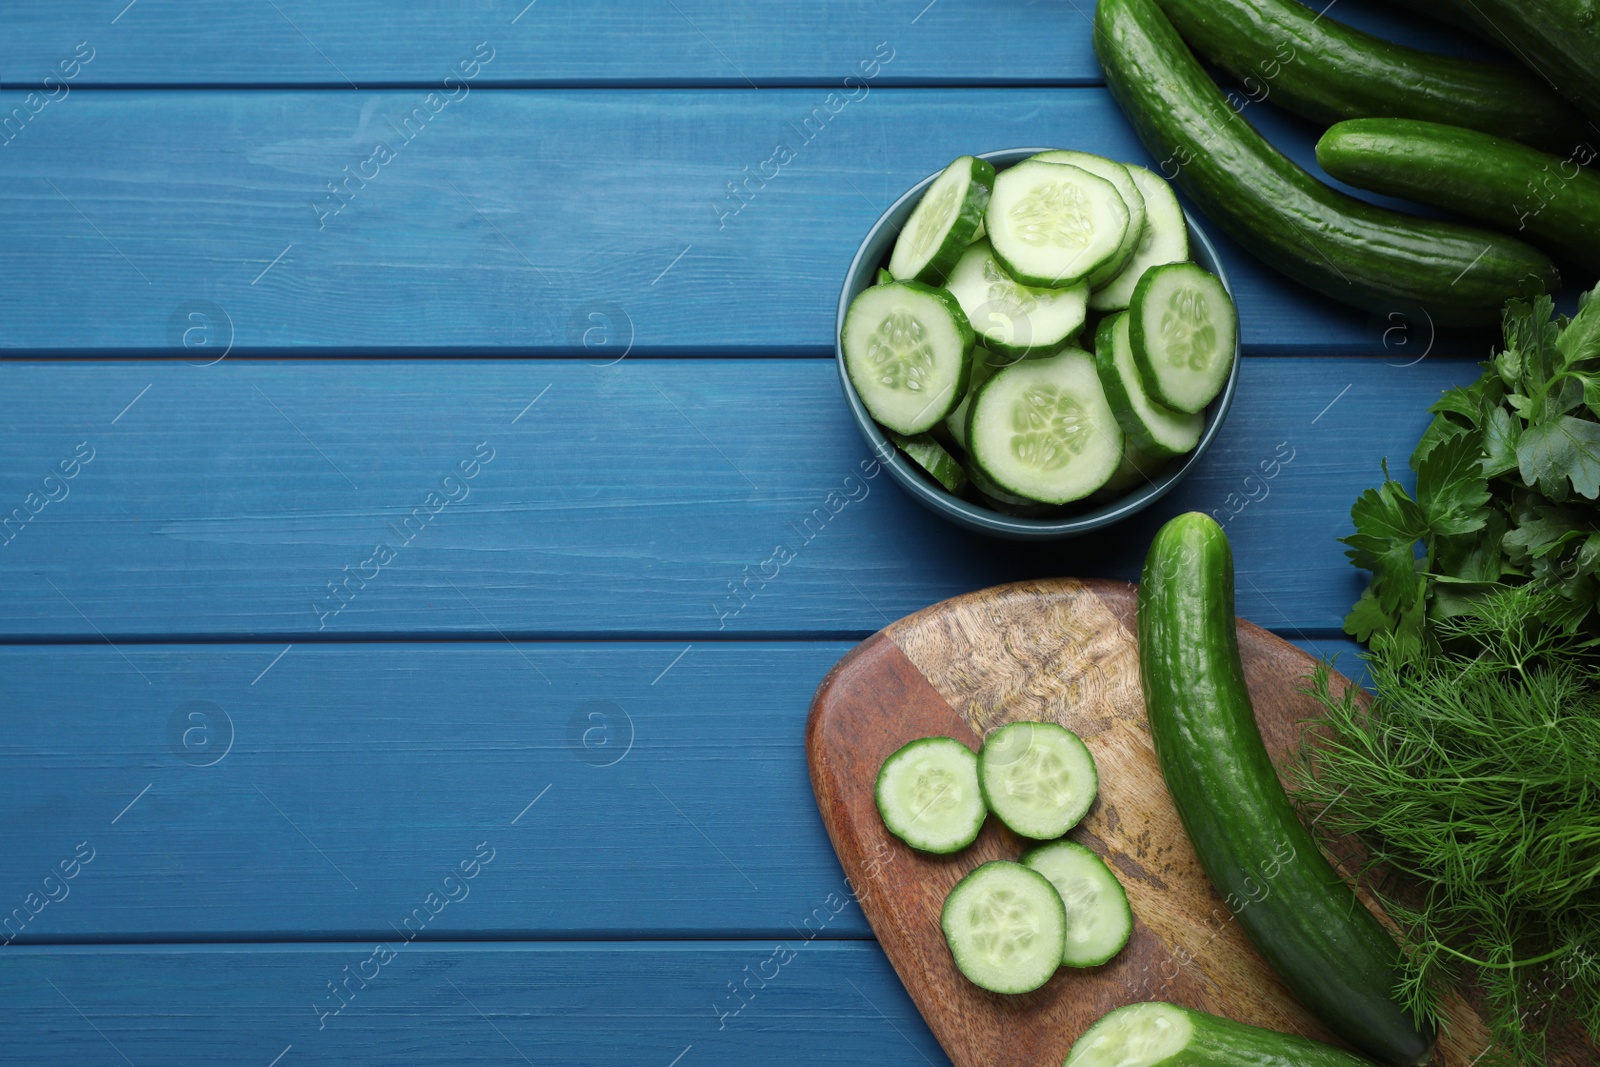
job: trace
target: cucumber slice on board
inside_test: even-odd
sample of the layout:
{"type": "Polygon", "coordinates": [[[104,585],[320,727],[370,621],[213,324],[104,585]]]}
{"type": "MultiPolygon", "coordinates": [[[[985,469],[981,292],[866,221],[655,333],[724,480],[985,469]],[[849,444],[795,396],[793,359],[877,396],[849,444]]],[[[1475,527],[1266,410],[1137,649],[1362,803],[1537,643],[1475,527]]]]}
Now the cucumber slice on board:
{"type": "Polygon", "coordinates": [[[1198,414],[1220,393],[1233,366],[1237,333],[1236,308],[1220,280],[1193,263],[1161,265],[1148,270],[1135,288],[1129,311],[1130,346],[1143,383],[1154,400],[1175,411],[1198,414]]]}
{"type": "Polygon", "coordinates": [[[969,457],[986,475],[1006,492],[1047,504],[1063,504],[1086,497],[1105,484],[1120,462],[1124,438],[1089,355],[1077,349],[1069,349],[1047,358],[1022,360],[998,371],[975,392],[969,407],[966,438],[969,457]]]}
{"type": "Polygon", "coordinates": [[[1171,186],[1156,174],[1136,165],[1125,165],[1145,204],[1145,226],[1133,255],[1121,272],[1091,293],[1089,304],[1091,309],[1099,311],[1121,310],[1129,307],[1134,289],[1145,271],[1155,266],[1187,260],[1189,256],[1187,220],[1171,186]]]}
{"type": "Polygon", "coordinates": [[[1147,395],[1131,349],[1128,312],[1120,312],[1102,321],[1097,331],[1095,362],[1111,408],[1124,432],[1146,456],[1171,457],[1191,451],[1198,442],[1205,423],[1202,415],[1177,412],[1155,403],[1147,395]]]}
{"type": "Polygon", "coordinates": [[[897,240],[888,265],[889,272],[898,280],[915,280],[934,285],[941,284],[968,244],[983,219],[996,175],[992,163],[970,156],[962,156],[955,160],[930,184],[907,220],[897,240]]]}
{"type": "Polygon", "coordinates": [[[909,436],[926,431],[944,419],[962,398],[967,386],[974,335],[957,301],[946,291],[911,281],[872,286],[856,296],[847,310],[841,338],[845,367],[853,388],[874,419],[889,429],[909,436]]]}
{"type": "Polygon", "coordinates": [[[956,297],[982,344],[998,354],[1016,356],[1039,354],[1059,347],[1084,325],[1089,291],[1086,281],[1058,289],[1027,287],[1015,281],[994,256],[990,242],[980,239],[969,246],[950,273],[945,288],[956,297]]]}
{"type": "Polygon", "coordinates": [[[1028,286],[1065,287],[1085,278],[1118,253],[1130,220],[1129,210],[1112,183],[1076,166],[1025,160],[998,174],[984,219],[995,255],[1013,278],[1028,286]]]}
{"type": "Polygon", "coordinates": [[[936,440],[928,433],[909,437],[889,431],[887,435],[891,440],[908,458],[949,492],[958,494],[962,492],[968,483],[967,474],[956,459],[936,440]]]}
{"type": "Polygon", "coordinates": [[[1072,841],[1060,841],[1033,849],[1024,855],[1021,862],[1049,879],[1063,902],[1066,918],[1066,935],[1062,964],[1074,967],[1093,967],[1107,962],[1125,946],[1132,933],[1132,913],[1123,887],[1105,862],[1087,847],[1072,841]]]}
{"type": "Polygon", "coordinates": [[[1115,255],[1086,278],[1091,287],[1099,287],[1120,272],[1129,261],[1142,240],[1145,224],[1146,211],[1142,195],[1125,165],[1114,160],[1084,152],[1065,150],[1053,150],[1037,154],[1031,158],[1044,162],[1062,163],[1077,166],[1109,181],[1116,187],[1130,213],[1130,218],[1125,236],[1115,255]]]}
{"type": "Polygon", "coordinates": [[[996,729],[987,736],[978,757],[979,781],[987,807],[1011,830],[1021,836],[1038,840],[1055,840],[1078,823],[1092,805],[1099,784],[1093,757],[1078,735],[1055,723],[1020,721],[996,729]]]}
{"type": "Polygon", "coordinates": [[[882,763],[874,789],[879,813],[890,832],[915,849],[936,854],[950,854],[968,847],[979,835],[986,813],[977,778],[977,758],[969,748],[950,737],[932,737],[913,741],[893,753],[882,763]]]}
{"type": "Polygon", "coordinates": [[[1068,1052],[1064,1067],[1289,1067],[1373,1067],[1370,1061],[1344,1050],[1305,1038],[1254,1027],[1213,1015],[1158,1002],[1135,1003],[1111,1011],[1089,1027],[1068,1052]]]}
{"type": "Polygon", "coordinates": [[[967,449],[967,416],[970,401],[981,385],[998,370],[1016,361],[1014,357],[1001,356],[980,345],[973,349],[968,388],[961,401],[944,420],[944,427],[954,442],[964,453],[967,449]]]}
{"type": "Polygon", "coordinates": [[[993,860],[978,867],[954,886],[943,904],[941,924],[958,970],[973,983],[992,992],[1012,994],[1028,993],[1044,985],[1059,967],[1064,949],[1066,915],[1057,891],[1044,876],[1019,863],[993,860]]]}

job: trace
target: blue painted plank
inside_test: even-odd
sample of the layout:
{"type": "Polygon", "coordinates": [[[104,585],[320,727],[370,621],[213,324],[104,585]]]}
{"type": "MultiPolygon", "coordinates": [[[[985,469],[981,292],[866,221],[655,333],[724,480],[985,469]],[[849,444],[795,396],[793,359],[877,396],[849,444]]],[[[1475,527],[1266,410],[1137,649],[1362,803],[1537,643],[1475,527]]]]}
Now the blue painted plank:
{"type": "MultiPolygon", "coordinates": [[[[1104,89],[858,90],[849,98],[821,90],[460,92],[457,101],[425,92],[116,92],[75,94],[39,112],[0,151],[0,210],[11,280],[0,292],[1,346],[25,354],[177,354],[201,361],[226,351],[404,355],[460,353],[750,355],[831,353],[839,281],[864,232],[903,190],[959,153],[1053,143],[1151,163],[1104,89]]],[[[1222,254],[1236,287],[1246,351],[1263,355],[1382,352],[1390,323],[1383,316],[1338,307],[1272,273],[1229,242],[1222,254]]],[[[1309,158],[1313,132],[1303,124],[1276,122],[1269,131],[1301,158],[1309,158]]],[[[21,97],[0,93],[0,116],[21,97]]]]}
{"type": "Polygon", "coordinates": [[[373,942],[284,946],[9,948],[0,953],[0,993],[8,1009],[3,1045],[8,1062],[36,1064],[297,1065],[315,1063],[456,1067],[464,1063],[558,1067],[615,1063],[686,1067],[722,1063],[870,1063],[893,1067],[945,1067],[948,1063],[876,943],[801,942],[793,937],[780,941],[662,944],[408,945],[375,957],[373,942]]]}
{"type": "MultiPolygon", "coordinates": [[[[800,5],[733,5],[715,0],[677,0],[673,5],[631,0],[586,5],[554,0],[463,0],[445,5],[351,0],[332,6],[304,0],[229,6],[112,0],[89,9],[41,0],[21,0],[8,6],[8,33],[0,43],[0,63],[9,84],[68,89],[96,85],[320,85],[336,88],[434,84],[472,58],[475,45],[487,41],[494,56],[474,77],[479,84],[767,86],[777,84],[838,84],[884,40],[896,50],[894,64],[880,75],[884,84],[961,85],[1098,83],[1099,74],[1090,43],[1092,0],[985,3],[980,0],[895,0],[889,3],[831,0],[800,5]]],[[[1414,46],[1460,54],[1494,55],[1489,47],[1405,11],[1348,0],[1329,16],[1414,46]]]]}
{"type": "Polygon", "coordinates": [[[440,83],[448,74],[460,77],[481,41],[494,51],[473,81],[498,85],[676,85],[746,87],[802,83],[834,86],[872,61],[881,41],[893,50],[894,62],[878,76],[886,84],[959,85],[1099,83],[1099,73],[1090,42],[1093,1],[1010,0],[1002,6],[975,0],[817,0],[801,5],[731,4],[723,0],[612,0],[598,5],[552,0],[461,0],[445,4],[354,0],[334,5],[297,0],[251,5],[184,4],[151,0],[98,3],[92,12],[43,0],[22,0],[7,7],[8,35],[0,44],[0,63],[8,84],[42,85],[48,75],[67,85],[314,85],[340,89],[440,83]],[[94,57],[70,80],[58,63],[86,40],[94,57]]]}
{"type": "MultiPolygon", "coordinates": [[[[397,926],[423,939],[625,937],[869,938],[858,908],[840,909],[843,878],[815,809],[803,757],[803,728],[812,693],[849,643],[462,644],[0,647],[0,686],[5,714],[0,743],[0,941],[25,942],[387,939],[397,926]],[[433,892],[438,915],[406,922],[433,892]]],[[[1299,643],[1314,654],[1354,659],[1350,642],[1321,638],[1299,643]]]]}
{"type": "Polygon", "coordinates": [[[1335,539],[1348,531],[1348,507],[1388,457],[1399,472],[1426,424],[1425,408],[1446,386],[1472,379],[1475,365],[1429,359],[1408,368],[1372,359],[1246,359],[1235,407],[1211,452],[1178,490],[1119,529],[1062,544],[1023,547],[962,532],[924,512],[875,468],[839,396],[834,364],[820,360],[626,360],[606,368],[578,361],[224,362],[204,369],[179,362],[0,362],[0,431],[7,443],[0,500],[0,636],[81,638],[238,634],[294,640],[388,634],[645,635],[865,634],[930,602],[997,582],[1054,573],[1134,578],[1156,525],[1185,508],[1223,518],[1237,549],[1241,614],[1288,633],[1336,630],[1362,584],[1335,539]],[[794,558],[763,567],[786,545],[794,558]]]}

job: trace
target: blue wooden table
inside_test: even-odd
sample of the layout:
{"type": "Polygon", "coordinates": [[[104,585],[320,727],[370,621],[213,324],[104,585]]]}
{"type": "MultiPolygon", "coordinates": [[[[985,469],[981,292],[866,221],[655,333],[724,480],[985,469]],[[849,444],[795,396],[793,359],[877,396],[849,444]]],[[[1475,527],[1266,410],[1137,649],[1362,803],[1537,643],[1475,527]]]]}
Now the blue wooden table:
{"type": "MultiPolygon", "coordinates": [[[[1395,317],[1344,310],[1277,279],[1224,239],[1247,352],[1236,406],[1215,448],[1178,493],[1115,533],[1038,549],[987,541],[932,520],[874,468],[845,411],[832,362],[832,313],[845,264],[877,214],[910,183],[964,152],[1049,143],[1149,161],[1101,86],[1089,42],[1090,0],[848,0],[763,6],[700,0],[390,1],[14,0],[0,20],[0,347],[0,1062],[22,1064],[493,1064],[946,1063],[849,896],[809,794],[801,738],[810,693],[837,657],[887,621],[944,597],[1006,580],[1057,573],[1132,578],[1152,530],[1171,513],[1200,508],[1224,521],[1238,553],[1239,612],[1316,652],[1351,653],[1338,624],[1361,584],[1335,541],[1385,456],[1402,468],[1438,391],[1472,376],[1490,337],[1429,337],[1395,317]]],[[[1296,158],[1308,161],[1315,132],[1262,104],[1247,113],[1296,158]]],[[[1340,15],[1398,37],[1472,49],[1347,0],[1340,15]]]]}

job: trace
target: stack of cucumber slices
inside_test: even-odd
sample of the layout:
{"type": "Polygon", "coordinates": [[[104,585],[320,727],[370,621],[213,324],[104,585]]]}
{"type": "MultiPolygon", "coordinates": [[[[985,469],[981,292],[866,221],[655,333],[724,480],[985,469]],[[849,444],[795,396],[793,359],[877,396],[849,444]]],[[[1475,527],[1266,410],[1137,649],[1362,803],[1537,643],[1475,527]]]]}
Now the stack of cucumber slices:
{"type": "Polygon", "coordinates": [[[998,172],[984,159],[962,155],[936,177],[912,211],[876,284],[857,294],[846,312],[840,341],[847,375],[863,404],[898,448],[943,489],[1003,513],[1042,518],[1078,501],[1102,502],[1153,479],[1168,461],[1195,448],[1205,423],[1204,410],[1222,390],[1232,370],[1237,328],[1235,308],[1221,281],[1190,261],[1186,219],[1168,183],[1146,169],[1082,152],[1057,150],[1036,155],[998,172]]]}
{"type": "Polygon", "coordinates": [[[886,828],[911,847],[935,854],[954,854],[974,843],[989,812],[1019,836],[1042,842],[1015,861],[988,861],[969,873],[948,894],[940,920],[958,970],[976,985],[993,992],[1019,994],[1039,989],[1062,966],[1081,968],[1101,965],[1120,952],[1132,933],[1132,915],[1124,890],[1107,865],[1088,847],[1060,838],[1083,818],[1095,799],[1099,781],[1092,754],[1074,733],[1054,723],[1018,721],[992,731],[977,754],[949,736],[914,740],[888,757],[881,766],[874,793],[886,828]]]}

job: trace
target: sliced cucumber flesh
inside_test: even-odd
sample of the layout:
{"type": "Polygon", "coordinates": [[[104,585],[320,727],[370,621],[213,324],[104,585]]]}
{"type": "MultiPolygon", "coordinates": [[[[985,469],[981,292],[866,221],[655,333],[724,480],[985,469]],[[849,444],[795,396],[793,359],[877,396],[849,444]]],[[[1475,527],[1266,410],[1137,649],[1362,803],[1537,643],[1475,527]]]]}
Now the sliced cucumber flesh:
{"type": "Polygon", "coordinates": [[[1153,1067],[1167,1062],[1187,1047],[1195,1030],[1187,1014],[1169,1005],[1152,1002],[1128,1005],[1110,1012],[1095,1023],[1074,1043],[1065,1061],[1065,1067],[1153,1067]]]}
{"type": "Polygon", "coordinates": [[[908,437],[889,431],[888,435],[896,446],[910,459],[948,492],[960,494],[968,483],[967,474],[955,458],[931,435],[926,433],[908,437]]]}
{"type": "Polygon", "coordinates": [[[1130,212],[1113,184],[1076,166],[1026,160],[997,175],[985,218],[987,233],[997,257],[1014,279],[1031,286],[1062,287],[1087,277],[1118,252],[1130,221],[1130,212]]]}
{"type": "Polygon", "coordinates": [[[1132,352],[1129,334],[1129,312],[1120,312],[1102,322],[1096,337],[1096,364],[1112,410],[1123,431],[1144,454],[1155,457],[1170,457],[1189,452],[1197,444],[1204,426],[1203,415],[1177,412],[1155,403],[1147,395],[1132,352]]]}
{"type": "Polygon", "coordinates": [[[1220,280],[1193,263],[1161,265],[1147,271],[1134,290],[1129,313],[1131,349],[1143,381],[1153,398],[1172,410],[1188,413],[1199,413],[1221,392],[1234,362],[1237,331],[1236,308],[1220,280]]]}
{"type": "Polygon", "coordinates": [[[899,282],[871,287],[858,294],[847,310],[841,340],[846,372],[857,394],[875,420],[891,430],[908,435],[920,433],[939,423],[959,403],[967,384],[973,337],[972,330],[954,297],[942,290],[917,283],[899,282]]]}
{"type": "Polygon", "coordinates": [[[1089,355],[1073,348],[1048,358],[1024,360],[997,371],[970,400],[966,445],[972,459],[988,477],[1006,491],[1043,503],[1061,504],[1087,497],[1106,482],[1120,461],[1124,438],[1089,355]]]}
{"type": "Polygon", "coordinates": [[[1057,723],[1021,721],[1002,726],[987,736],[978,757],[979,781],[987,807],[1010,829],[1021,836],[1039,840],[1054,840],[1078,823],[1094,801],[1098,783],[1096,768],[1091,754],[1078,736],[1057,723]]]}
{"type": "Polygon", "coordinates": [[[964,878],[948,893],[940,922],[958,969],[973,983],[992,992],[1012,994],[1027,993],[1044,985],[1060,966],[1065,930],[1065,914],[1060,898],[1046,878],[1017,862],[996,861],[983,864],[964,878]]]}
{"type": "Polygon", "coordinates": [[[1122,886],[1105,862],[1091,850],[1076,842],[1060,841],[1034,849],[1024,856],[1022,862],[1045,876],[1056,889],[1063,902],[1066,919],[1066,932],[1063,962],[1066,966],[1089,967],[1106,963],[1125,946],[1132,932],[1132,913],[1122,886]]]}
{"type": "Polygon", "coordinates": [[[1091,293],[1089,307],[1098,311],[1122,310],[1128,307],[1135,287],[1145,271],[1154,266],[1183,261],[1189,259],[1188,226],[1183,211],[1171,187],[1164,179],[1142,167],[1125,165],[1145,204],[1145,226],[1133,254],[1121,271],[1091,293]]]}
{"type": "Polygon", "coordinates": [[[941,854],[955,853],[971,844],[980,831],[986,812],[977,779],[976,755],[964,745],[948,737],[923,738],[907,744],[888,757],[881,766],[875,785],[875,799],[886,827],[907,844],[919,850],[941,854]]]}
{"type": "Polygon", "coordinates": [[[1142,240],[1145,226],[1146,211],[1142,195],[1124,164],[1104,157],[1083,152],[1067,150],[1052,150],[1030,157],[1043,162],[1062,163],[1077,166],[1109,181],[1114,185],[1129,211],[1130,218],[1124,237],[1116,253],[1086,279],[1092,288],[1101,286],[1121,271],[1131,258],[1142,240]]]}
{"type": "Polygon", "coordinates": [[[955,443],[963,452],[967,450],[967,420],[969,402],[981,385],[998,370],[1016,361],[1016,357],[1002,356],[980,345],[973,349],[968,387],[961,401],[945,419],[944,426],[955,443]]]}
{"type": "Polygon", "coordinates": [[[907,220],[897,240],[887,268],[897,280],[916,280],[936,285],[943,282],[983,219],[995,177],[993,165],[969,155],[954,160],[928,187],[907,220]]]}
{"type": "Polygon", "coordinates": [[[1047,351],[1060,346],[1084,325],[1089,287],[1083,282],[1057,289],[1027,287],[1013,279],[995,257],[990,242],[981,239],[968,247],[951,272],[945,285],[961,305],[982,343],[996,352],[1018,356],[1047,351]]]}

